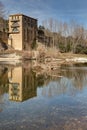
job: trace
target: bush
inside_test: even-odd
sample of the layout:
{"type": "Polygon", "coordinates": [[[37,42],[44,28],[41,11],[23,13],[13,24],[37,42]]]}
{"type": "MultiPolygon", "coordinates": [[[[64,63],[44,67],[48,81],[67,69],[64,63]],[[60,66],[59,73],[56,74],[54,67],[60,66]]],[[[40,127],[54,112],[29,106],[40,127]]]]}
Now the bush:
{"type": "Polygon", "coordinates": [[[65,51],[65,47],[63,43],[59,43],[59,48],[60,52],[64,53],[65,51]]]}
{"type": "Polygon", "coordinates": [[[70,52],[72,49],[72,45],[69,43],[68,43],[65,45],[64,43],[60,43],[59,46],[60,53],[61,52],[70,52]]]}
{"type": "Polygon", "coordinates": [[[75,53],[86,54],[87,54],[87,46],[86,46],[79,44],[78,44],[75,49],[75,53]]]}

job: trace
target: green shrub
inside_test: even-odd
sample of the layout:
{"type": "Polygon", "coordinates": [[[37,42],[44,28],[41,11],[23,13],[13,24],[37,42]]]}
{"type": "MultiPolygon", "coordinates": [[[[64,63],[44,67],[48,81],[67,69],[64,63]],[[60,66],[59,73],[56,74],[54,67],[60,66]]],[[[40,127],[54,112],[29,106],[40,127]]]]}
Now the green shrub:
{"type": "Polygon", "coordinates": [[[78,44],[75,49],[75,53],[86,54],[87,54],[87,46],[79,44],[78,44]]]}

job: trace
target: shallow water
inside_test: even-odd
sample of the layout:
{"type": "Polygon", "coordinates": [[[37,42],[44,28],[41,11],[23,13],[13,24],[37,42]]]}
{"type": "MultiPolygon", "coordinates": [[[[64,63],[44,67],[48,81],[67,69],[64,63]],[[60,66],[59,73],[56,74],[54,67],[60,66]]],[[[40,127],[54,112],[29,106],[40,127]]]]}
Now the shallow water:
{"type": "Polygon", "coordinates": [[[28,63],[27,64],[17,65],[9,65],[1,64],[0,67],[0,130],[53,130],[87,130],[87,77],[87,64],[63,65],[61,65],[58,70],[55,71],[53,76],[47,76],[46,74],[42,74],[38,75],[34,72],[32,70],[31,65],[32,64],[28,63]]]}

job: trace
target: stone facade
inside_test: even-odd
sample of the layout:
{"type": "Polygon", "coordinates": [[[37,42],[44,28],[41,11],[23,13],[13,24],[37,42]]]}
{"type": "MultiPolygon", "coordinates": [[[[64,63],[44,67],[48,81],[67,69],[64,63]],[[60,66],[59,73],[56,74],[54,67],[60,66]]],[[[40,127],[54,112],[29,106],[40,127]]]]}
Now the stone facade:
{"type": "Polygon", "coordinates": [[[16,14],[14,15],[10,15],[9,18],[9,33],[8,44],[12,46],[14,49],[19,50],[30,50],[31,46],[32,43],[34,43],[32,42],[36,40],[37,30],[37,19],[32,18],[24,15],[22,14],[16,14]]]}

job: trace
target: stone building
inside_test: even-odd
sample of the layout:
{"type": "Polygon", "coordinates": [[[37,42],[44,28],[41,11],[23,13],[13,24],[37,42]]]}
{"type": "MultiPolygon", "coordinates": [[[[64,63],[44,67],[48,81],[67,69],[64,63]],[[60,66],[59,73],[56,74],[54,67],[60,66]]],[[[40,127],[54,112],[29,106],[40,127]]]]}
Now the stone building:
{"type": "Polygon", "coordinates": [[[51,46],[53,41],[52,42],[52,37],[47,33],[45,29],[38,29],[38,42],[39,42],[45,45],[46,46],[51,46]]]}
{"type": "Polygon", "coordinates": [[[31,47],[32,43],[36,41],[37,29],[37,19],[32,18],[24,15],[22,14],[13,14],[15,15],[10,15],[9,18],[9,33],[8,44],[12,46],[14,49],[19,50],[29,50],[31,47]]]}

